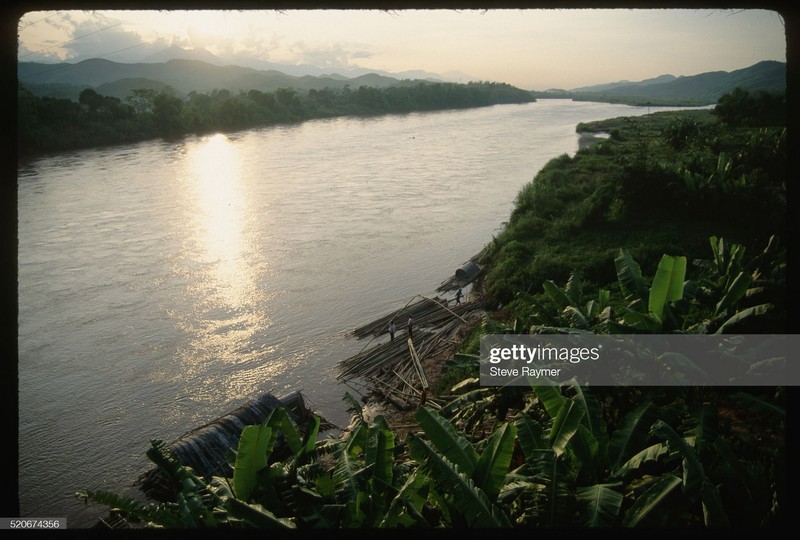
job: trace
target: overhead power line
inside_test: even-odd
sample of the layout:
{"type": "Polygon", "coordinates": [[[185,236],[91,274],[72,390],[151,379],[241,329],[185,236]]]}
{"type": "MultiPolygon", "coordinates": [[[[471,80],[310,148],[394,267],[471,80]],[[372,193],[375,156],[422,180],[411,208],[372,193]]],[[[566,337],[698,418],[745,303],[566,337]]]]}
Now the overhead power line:
{"type": "Polygon", "coordinates": [[[47,47],[19,56],[19,58],[23,58],[37,53],[68,44],[83,38],[100,32],[113,28],[122,24],[122,22],[110,26],[79,36],[67,41],[47,47]]]}

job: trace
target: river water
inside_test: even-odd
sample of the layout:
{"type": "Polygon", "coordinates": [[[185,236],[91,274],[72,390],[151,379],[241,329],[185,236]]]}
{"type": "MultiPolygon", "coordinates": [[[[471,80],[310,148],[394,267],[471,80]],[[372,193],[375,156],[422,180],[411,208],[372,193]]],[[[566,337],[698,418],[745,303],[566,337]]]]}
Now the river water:
{"type": "Polygon", "coordinates": [[[341,397],[348,388],[336,382],[337,364],[366,345],[346,335],[352,328],[399,309],[418,294],[433,296],[438,286],[496,235],[511,212],[516,194],[552,158],[578,150],[577,123],[607,118],[647,114],[648,108],[543,99],[531,104],[379,117],[314,120],[295,125],[65,153],[25,162],[18,167],[19,423],[19,498],[23,517],[67,517],[69,527],[90,527],[106,508],[81,502],[73,495],[79,489],[103,489],[134,496],[133,480],[152,466],[144,456],[151,439],[170,440],[270,390],[278,397],[299,389],[317,412],[341,426],[349,420],[341,397]]]}

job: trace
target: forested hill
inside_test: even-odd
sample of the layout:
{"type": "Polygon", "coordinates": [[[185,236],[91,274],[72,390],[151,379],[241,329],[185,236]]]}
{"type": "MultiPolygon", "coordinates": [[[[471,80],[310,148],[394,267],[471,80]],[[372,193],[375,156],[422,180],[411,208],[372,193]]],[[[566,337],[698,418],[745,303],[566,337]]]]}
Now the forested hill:
{"type": "Polygon", "coordinates": [[[784,94],[786,90],[786,62],[763,61],[746,68],[729,72],[721,71],[709,72],[691,76],[681,76],[663,75],[659,77],[637,82],[626,81],[576,88],[568,91],[562,90],[534,93],[538,97],[570,97],[577,100],[600,101],[606,102],[621,101],[638,104],[675,102],[684,104],[689,102],[701,105],[715,104],[719,98],[737,88],[753,93],[764,91],[773,94],[784,94]]]}
{"type": "Polygon", "coordinates": [[[260,70],[232,65],[220,66],[196,60],[175,59],[162,63],[141,63],[129,64],[100,59],[92,59],[72,64],[68,63],[50,64],[23,62],[18,63],[18,81],[35,95],[77,100],[82,90],[90,88],[103,95],[125,99],[136,89],[145,88],[160,91],[169,87],[177,95],[186,95],[192,92],[203,93],[225,90],[235,93],[256,90],[262,92],[273,92],[282,88],[292,88],[298,91],[353,88],[363,86],[382,88],[417,85],[423,80],[401,80],[377,74],[367,74],[352,78],[337,76],[295,76],[272,70],[260,70]]]}

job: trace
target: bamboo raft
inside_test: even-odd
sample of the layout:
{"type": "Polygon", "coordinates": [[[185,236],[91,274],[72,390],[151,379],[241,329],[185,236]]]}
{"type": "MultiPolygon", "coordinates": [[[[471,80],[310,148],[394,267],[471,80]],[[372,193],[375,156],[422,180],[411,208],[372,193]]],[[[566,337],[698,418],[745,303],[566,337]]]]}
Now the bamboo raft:
{"type": "Polygon", "coordinates": [[[351,334],[360,339],[370,336],[374,338],[388,333],[389,325],[393,319],[398,329],[398,334],[406,332],[406,325],[409,315],[413,316],[415,330],[430,327],[437,327],[451,320],[454,314],[460,316],[470,311],[470,306],[475,307],[467,301],[455,306],[448,306],[448,301],[438,298],[416,297],[413,300],[397,311],[352,330],[351,334]]]}
{"type": "Polygon", "coordinates": [[[437,401],[428,397],[428,382],[423,364],[428,359],[453,346],[458,333],[463,326],[475,320],[482,310],[476,302],[464,302],[449,307],[446,301],[438,298],[416,297],[405,306],[394,313],[387,315],[353,330],[351,334],[360,339],[371,336],[371,341],[385,334],[392,320],[399,324],[397,337],[371,347],[367,346],[359,353],[339,363],[340,373],[336,379],[353,382],[358,381],[366,386],[370,392],[385,399],[401,410],[411,409],[416,404],[426,403],[435,408],[441,407],[437,401]],[[409,314],[413,316],[414,324],[413,336],[408,337],[406,324],[409,314]]]}
{"type": "MultiPolygon", "coordinates": [[[[293,392],[279,399],[268,392],[230,412],[188,432],[168,444],[169,452],[183,465],[189,466],[198,474],[205,477],[216,475],[230,476],[233,472],[226,455],[238,446],[238,441],[244,426],[262,424],[274,409],[281,406],[285,408],[292,418],[303,428],[302,424],[314,414],[308,407],[304,398],[300,392],[293,392]]],[[[137,482],[142,492],[150,498],[158,500],[168,500],[171,495],[171,490],[161,471],[155,467],[141,475],[137,482]]],[[[320,431],[326,431],[337,427],[321,417],[320,431]]]]}

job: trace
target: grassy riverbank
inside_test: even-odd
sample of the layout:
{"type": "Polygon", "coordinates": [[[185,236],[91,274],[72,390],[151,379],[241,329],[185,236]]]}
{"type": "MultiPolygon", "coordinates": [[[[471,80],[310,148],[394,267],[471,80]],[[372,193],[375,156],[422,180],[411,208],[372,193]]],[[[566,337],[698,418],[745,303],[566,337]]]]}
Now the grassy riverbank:
{"type": "Polygon", "coordinates": [[[453,343],[453,349],[436,359],[442,372],[430,380],[437,396],[449,396],[443,407],[422,406],[403,415],[368,415],[360,403],[348,394],[344,399],[354,421],[342,438],[317,440],[319,421],[299,427],[278,411],[262,425],[245,428],[235,455],[233,479],[201,478],[175,462],[155,443],[148,455],[174,479],[176,500],[145,506],[110,494],[84,492],[90,500],[124,509],[127,516],[168,527],[241,527],[336,528],[410,527],[661,528],[690,529],[783,526],[787,521],[787,393],[785,387],[582,387],[570,381],[560,386],[479,387],[478,356],[480,335],[578,332],[604,334],[728,332],[778,334],[788,331],[786,296],[786,127],[733,121],[723,111],[666,112],[637,118],[620,118],[578,126],[579,132],[606,132],[610,136],[571,156],[555,157],[520,193],[504,230],[493,239],[483,262],[489,270],[476,286],[487,311],[453,343]],[[290,448],[289,457],[275,458],[277,446],[290,448]]]}

